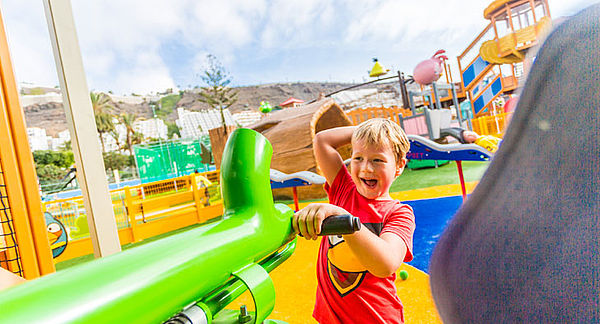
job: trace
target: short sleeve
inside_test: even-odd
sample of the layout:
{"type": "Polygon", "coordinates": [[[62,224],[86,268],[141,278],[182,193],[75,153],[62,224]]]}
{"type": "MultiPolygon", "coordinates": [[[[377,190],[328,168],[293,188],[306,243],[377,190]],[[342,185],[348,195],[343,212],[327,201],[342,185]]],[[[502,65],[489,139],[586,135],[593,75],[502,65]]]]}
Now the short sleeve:
{"type": "Polygon", "coordinates": [[[343,201],[343,199],[347,199],[351,193],[352,188],[354,184],[346,166],[343,164],[330,187],[329,183],[325,183],[324,188],[328,195],[330,203],[337,205],[343,201]]]}
{"type": "Polygon", "coordinates": [[[386,233],[393,233],[397,235],[406,243],[407,251],[404,262],[410,262],[413,258],[413,235],[416,227],[414,214],[412,208],[408,205],[399,203],[399,207],[389,214],[389,215],[384,221],[384,222],[381,234],[386,233]]]}

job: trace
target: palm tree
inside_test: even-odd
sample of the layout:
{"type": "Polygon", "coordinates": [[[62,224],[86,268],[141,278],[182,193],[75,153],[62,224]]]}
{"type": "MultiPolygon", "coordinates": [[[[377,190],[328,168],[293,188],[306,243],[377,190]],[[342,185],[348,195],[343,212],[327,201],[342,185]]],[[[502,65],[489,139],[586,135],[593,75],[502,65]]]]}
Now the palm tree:
{"type": "Polygon", "coordinates": [[[103,137],[103,134],[111,132],[115,128],[112,120],[113,116],[111,114],[112,110],[114,107],[111,101],[109,96],[103,93],[98,93],[90,92],[90,97],[95,118],[96,126],[99,134],[102,147],[102,152],[105,153],[105,145],[103,137]]]}
{"type": "Polygon", "coordinates": [[[112,137],[114,138],[119,152],[121,152],[122,149],[119,137],[120,137],[120,135],[116,127],[110,131],[111,138],[112,137]]]}
{"type": "Polygon", "coordinates": [[[130,113],[122,113],[119,117],[120,122],[126,127],[126,141],[125,146],[128,150],[131,156],[133,156],[133,146],[137,142],[141,142],[141,134],[135,131],[133,124],[137,119],[137,115],[130,113]]]}

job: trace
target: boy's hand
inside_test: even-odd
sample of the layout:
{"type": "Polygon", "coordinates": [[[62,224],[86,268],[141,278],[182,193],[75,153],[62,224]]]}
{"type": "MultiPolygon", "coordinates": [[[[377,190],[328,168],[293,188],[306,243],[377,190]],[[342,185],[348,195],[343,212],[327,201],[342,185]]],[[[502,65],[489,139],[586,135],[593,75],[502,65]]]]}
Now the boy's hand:
{"type": "Polygon", "coordinates": [[[296,213],[295,214],[292,221],[292,225],[296,233],[301,235],[307,239],[311,239],[315,240],[321,231],[321,226],[324,219],[330,216],[349,214],[345,209],[334,205],[323,203],[313,203],[304,208],[296,213]]]}

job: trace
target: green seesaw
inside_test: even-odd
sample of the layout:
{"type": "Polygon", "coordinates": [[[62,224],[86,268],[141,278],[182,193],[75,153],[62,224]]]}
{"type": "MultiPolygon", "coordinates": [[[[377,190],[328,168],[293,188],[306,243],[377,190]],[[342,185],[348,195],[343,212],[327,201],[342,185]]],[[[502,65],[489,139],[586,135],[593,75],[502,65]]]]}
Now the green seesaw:
{"type": "MultiPolygon", "coordinates": [[[[31,281],[4,291],[0,295],[1,322],[10,323],[201,323],[282,323],[267,318],[274,308],[275,292],[273,283],[268,273],[292,255],[296,242],[295,234],[291,226],[293,211],[284,204],[274,204],[270,186],[269,173],[272,147],[265,137],[250,129],[238,129],[231,134],[224,151],[221,167],[221,180],[224,210],[223,219],[217,222],[31,281]],[[255,312],[227,310],[226,306],[247,289],[251,292],[255,305],[255,312]]],[[[323,227],[323,232],[329,234],[351,233],[361,227],[358,219],[348,215],[329,217],[323,227]]]]}

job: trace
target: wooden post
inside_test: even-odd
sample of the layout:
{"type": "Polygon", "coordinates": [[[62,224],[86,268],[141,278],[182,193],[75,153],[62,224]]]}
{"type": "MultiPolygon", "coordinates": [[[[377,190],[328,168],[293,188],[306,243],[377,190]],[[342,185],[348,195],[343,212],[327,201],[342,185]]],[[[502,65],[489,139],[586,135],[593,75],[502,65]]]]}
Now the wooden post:
{"type": "Polygon", "coordinates": [[[220,127],[208,130],[211,144],[212,153],[214,158],[216,169],[220,169],[220,166],[223,150],[229,136],[236,128],[235,126],[227,126],[227,131],[225,134],[223,126],[218,126],[220,127]]]}

